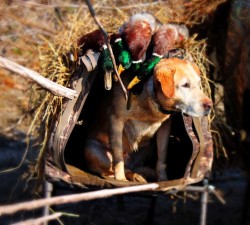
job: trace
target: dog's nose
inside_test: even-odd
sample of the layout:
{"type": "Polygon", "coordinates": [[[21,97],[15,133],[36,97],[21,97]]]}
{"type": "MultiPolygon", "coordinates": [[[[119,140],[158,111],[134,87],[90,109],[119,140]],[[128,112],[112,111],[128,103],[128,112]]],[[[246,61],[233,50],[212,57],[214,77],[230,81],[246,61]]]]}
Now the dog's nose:
{"type": "Polygon", "coordinates": [[[210,110],[211,109],[213,104],[211,100],[209,99],[205,99],[203,103],[203,106],[205,110],[210,110]]]}

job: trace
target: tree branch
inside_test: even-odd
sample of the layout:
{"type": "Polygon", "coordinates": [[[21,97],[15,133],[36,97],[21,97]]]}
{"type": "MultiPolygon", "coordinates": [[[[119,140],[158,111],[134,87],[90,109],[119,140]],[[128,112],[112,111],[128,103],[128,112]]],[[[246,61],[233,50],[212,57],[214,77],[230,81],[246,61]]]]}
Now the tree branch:
{"type": "Polygon", "coordinates": [[[11,205],[0,206],[0,216],[4,215],[5,214],[12,214],[18,211],[29,210],[33,210],[42,207],[46,205],[56,205],[68,203],[73,203],[81,201],[87,201],[95,199],[106,198],[115,195],[125,194],[135,192],[139,192],[153,190],[158,189],[159,185],[155,183],[150,184],[141,185],[126,187],[111,189],[107,189],[96,191],[85,193],[75,194],[60,196],[49,198],[19,203],[11,205]]]}
{"type": "Polygon", "coordinates": [[[13,224],[11,225],[41,225],[43,223],[53,220],[57,219],[64,214],[60,213],[54,213],[54,214],[47,216],[42,217],[35,219],[31,219],[24,221],[13,224]]]}
{"type": "Polygon", "coordinates": [[[2,67],[9,70],[19,74],[20,75],[26,78],[28,78],[32,80],[42,87],[50,92],[55,95],[65,97],[69,99],[73,99],[77,96],[76,91],[63,86],[56,83],[48,79],[47,79],[38,73],[32,70],[22,66],[16,63],[5,58],[0,56],[0,67],[2,67]]]}

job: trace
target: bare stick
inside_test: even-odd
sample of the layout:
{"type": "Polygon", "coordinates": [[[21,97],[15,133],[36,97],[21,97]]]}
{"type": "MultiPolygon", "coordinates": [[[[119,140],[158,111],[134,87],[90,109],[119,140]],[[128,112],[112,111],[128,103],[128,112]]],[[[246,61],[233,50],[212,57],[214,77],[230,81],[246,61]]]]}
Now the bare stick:
{"type": "Polygon", "coordinates": [[[32,80],[42,87],[50,92],[55,95],[65,97],[69,99],[73,99],[77,96],[76,91],[63,86],[56,83],[48,79],[47,79],[38,73],[32,70],[22,66],[16,63],[5,58],[0,56],[0,67],[2,67],[11,71],[15,72],[24,77],[32,80]]]}
{"type": "Polygon", "coordinates": [[[24,221],[13,224],[11,225],[39,225],[45,222],[46,222],[57,219],[64,214],[60,213],[56,213],[48,216],[46,216],[39,218],[35,219],[31,219],[24,221]]]}
{"type": "Polygon", "coordinates": [[[102,32],[104,36],[106,44],[108,48],[113,65],[115,73],[121,86],[125,96],[126,101],[128,98],[128,96],[127,91],[118,73],[116,66],[115,58],[111,47],[108,39],[108,35],[106,31],[104,29],[102,25],[97,17],[93,8],[92,5],[89,0],[85,0],[86,3],[89,9],[91,15],[98,26],[99,28],[102,32]]]}
{"type": "Polygon", "coordinates": [[[60,196],[50,198],[31,201],[9,205],[0,206],[0,216],[4,215],[5,214],[12,214],[18,211],[29,210],[33,210],[42,207],[46,205],[56,205],[68,203],[73,203],[81,201],[87,201],[95,199],[106,198],[115,195],[125,194],[128,193],[146,191],[158,189],[159,185],[155,183],[151,184],[139,185],[135,186],[118,188],[112,189],[107,189],[96,191],[85,193],[76,194],[60,196]]]}
{"type": "MultiPolygon", "coordinates": [[[[24,2],[21,0],[16,0],[15,3],[22,5],[26,7],[33,7],[50,8],[66,8],[64,7],[71,8],[78,8],[83,7],[81,8],[86,8],[88,7],[77,4],[66,4],[68,3],[62,4],[64,3],[58,4],[54,4],[48,5],[50,4],[45,4],[37,3],[29,1],[28,2],[24,2]]],[[[110,10],[119,9],[129,10],[132,8],[139,8],[151,6],[156,5],[160,5],[161,2],[159,1],[155,2],[145,3],[130,4],[121,6],[105,6],[107,5],[102,6],[102,9],[110,10]]]]}

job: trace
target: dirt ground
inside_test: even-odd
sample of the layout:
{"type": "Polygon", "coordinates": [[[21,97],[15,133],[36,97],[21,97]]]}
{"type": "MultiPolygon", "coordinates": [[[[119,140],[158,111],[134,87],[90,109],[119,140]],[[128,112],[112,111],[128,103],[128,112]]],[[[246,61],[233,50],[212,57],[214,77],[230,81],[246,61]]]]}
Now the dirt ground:
{"type": "MultiPolygon", "coordinates": [[[[133,224],[152,224],[156,225],[160,224],[183,225],[199,224],[200,220],[201,206],[201,198],[200,194],[187,192],[184,196],[182,192],[175,195],[156,195],[132,194],[104,199],[60,206],[55,207],[54,210],[66,213],[60,220],[65,224],[81,224],[94,225],[109,224],[107,225],[120,224],[124,225],[133,224]]],[[[241,222],[246,184],[246,178],[242,170],[238,167],[226,168],[219,172],[214,173],[210,182],[211,185],[215,186],[218,193],[226,200],[225,206],[216,198],[214,194],[209,194],[209,199],[207,215],[207,225],[213,225],[217,224],[224,225],[243,225],[241,222]]],[[[0,174],[0,180],[4,181],[0,184],[0,204],[9,204],[34,199],[32,192],[34,185],[33,181],[28,182],[24,175],[28,171],[30,163],[34,160],[37,153],[33,150],[28,153],[27,158],[22,166],[13,172],[0,174]]],[[[25,149],[24,134],[20,133],[13,135],[0,134],[0,170],[16,166],[21,159],[25,149]]],[[[10,216],[4,216],[0,217],[0,224],[5,225],[26,220],[30,218],[36,218],[42,212],[36,211],[30,212],[20,212],[10,216]]],[[[71,190],[63,187],[54,186],[54,195],[67,194],[75,193],[71,190]]],[[[250,225],[250,211],[248,214],[248,221],[245,225],[250,225]]],[[[56,221],[52,224],[61,224],[56,221]]]]}

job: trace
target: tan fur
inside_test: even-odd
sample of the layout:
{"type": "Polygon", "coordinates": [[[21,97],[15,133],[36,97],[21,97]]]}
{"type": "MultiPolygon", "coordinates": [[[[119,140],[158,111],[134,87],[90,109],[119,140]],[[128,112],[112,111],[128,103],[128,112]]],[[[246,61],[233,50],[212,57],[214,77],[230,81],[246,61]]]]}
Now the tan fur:
{"type": "MultiPolygon", "coordinates": [[[[156,66],[154,70],[154,75],[145,82],[142,93],[135,98],[132,102],[130,110],[126,110],[126,104],[121,87],[116,83],[113,88],[108,99],[102,99],[102,103],[98,108],[94,123],[89,130],[89,138],[84,149],[84,153],[87,163],[89,169],[103,176],[114,174],[115,179],[120,180],[132,180],[145,182],[145,179],[140,175],[126,169],[130,153],[137,150],[145,145],[150,138],[157,132],[158,161],[156,165],[158,180],[166,180],[166,155],[171,122],[171,114],[165,114],[160,109],[177,111],[186,113],[192,116],[204,116],[208,114],[212,105],[212,101],[204,94],[200,88],[200,81],[199,72],[191,62],[174,58],[171,59],[162,59],[156,66]]],[[[124,79],[125,86],[129,81],[124,79]]]]}
{"type": "Polygon", "coordinates": [[[162,91],[167,98],[172,98],[174,95],[175,88],[174,85],[174,77],[175,69],[169,68],[164,68],[156,70],[155,75],[156,80],[161,84],[161,87],[162,91]]]}

